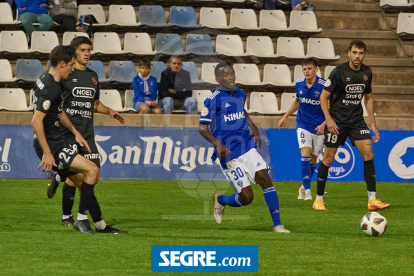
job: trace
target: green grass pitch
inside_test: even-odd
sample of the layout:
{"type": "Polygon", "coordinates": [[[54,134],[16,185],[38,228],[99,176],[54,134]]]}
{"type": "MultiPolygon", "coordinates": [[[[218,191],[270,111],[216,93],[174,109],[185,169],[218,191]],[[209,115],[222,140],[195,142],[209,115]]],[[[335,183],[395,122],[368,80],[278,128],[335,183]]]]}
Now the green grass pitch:
{"type": "MultiPolygon", "coordinates": [[[[282,222],[292,234],[273,233],[271,218],[260,187],[253,185],[255,199],[251,205],[240,208],[226,207],[223,224],[217,225],[212,219],[212,196],[216,189],[227,190],[227,195],[234,192],[226,182],[210,183],[163,181],[101,180],[95,190],[106,222],[130,233],[123,235],[103,234],[83,235],[72,228],[61,226],[61,186],[53,200],[46,197],[47,180],[0,180],[0,275],[144,275],[157,274],[151,272],[151,245],[259,245],[259,273],[236,273],[243,275],[414,275],[414,207],[412,183],[378,183],[377,187],[379,199],[392,204],[389,209],[379,212],[388,219],[388,227],[383,237],[366,237],[360,229],[360,220],[367,211],[366,187],[364,183],[327,183],[325,199],[328,211],[316,211],[311,208],[312,202],[296,200],[299,182],[274,182],[279,197],[282,222]],[[232,220],[226,220],[226,216],[232,216],[232,220]]],[[[77,193],[74,209],[76,215],[79,197],[77,193]]],[[[188,273],[185,275],[206,275],[201,273],[188,273]]],[[[232,273],[222,273],[219,275],[232,275],[232,273]]],[[[314,192],[317,184],[312,183],[314,192]]],[[[169,273],[177,276],[183,273],[169,273]]]]}

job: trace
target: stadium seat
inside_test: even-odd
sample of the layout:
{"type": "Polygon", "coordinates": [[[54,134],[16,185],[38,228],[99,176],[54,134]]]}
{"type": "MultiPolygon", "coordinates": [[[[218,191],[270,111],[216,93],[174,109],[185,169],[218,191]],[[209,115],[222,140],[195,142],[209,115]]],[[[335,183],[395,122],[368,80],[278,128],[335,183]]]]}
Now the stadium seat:
{"type": "Polygon", "coordinates": [[[11,65],[8,59],[0,59],[0,82],[14,82],[16,79],[13,77],[11,65]]]}
{"type": "Polygon", "coordinates": [[[59,45],[59,42],[57,34],[53,31],[48,31],[42,32],[38,31],[34,31],[32,34],[31,39],[31,52],[49,53],[57,46],[59,45]]]}
{"type": "Polygon", "coordinates": [[[108,25],[129,26],[138,26],[138,25],[134,8],[132,5],[117,5],[113,4],[109,6],[109,18],[107,23],[108,25]]]}
{"type": "Polygon", "coordinates": [[[130,53],[138,55],[152,55],[156,54],[156,50],[155,52],[152,47],[151,39],[148,33],[126,33],[124,39],[124,53],[130,53]]]}
{"type": "MultiPolygon", "coordinates": [[[[292,93],[284,92],[281,97],[281,106],[280,113],[282,114],[287,112],[287,111],[290,107],[294,100],[295,102],[296,98],[296,93],[292,93]]],[[[292,114],[294,115],[298,114],[297,113],[297,111],[292,114]]]]}
{"type": "Polygon", "coordinates": [[[286,87],[285,86],[293,87],[295,83],[292,83],[291,75],[289,67],[285,64],[267,64],[264,66],[263,79],[263,84],[286,87]]]}
{"type": "Polygon", "coordinates": [[[92,54],[102,53],[103,54],[122,54],[121,44],[120,39],[117,33],[115,32],[95,32],[94,34],[93,45],[93,49],[92,54]]]}
{"type": "Polygon", "coordinates": [[[402,8],[407,7],[414,6],[414,2],[410,2],[407,0],[380,0],[380,7],[384,8],[389,7],[400,7],[402,8]]]}
{"type": "Polygon", "coordinates": [[[103,7],[99,4],[80,4],[78,7],[78,18],[82,15],[86,15],[91,14],[94,16],[98,23],[99,24],[93,24],[98,26],[101,25],[106,25],[106,22],[105,15],[103,7]]]}
{"type": "Polygon", "coordinates": [[[223,55],[230,56],[246,56],[243,49],[243,44],[240,36],[238,35],[217,35],[216,40],[216,53],[223,55]]]}
{"type": "Polygon", "coordinates": [[[183,47],[180,35],[176,34],[172,34],[159,33],[156,35],[155,48],[156,52],[157,50],[157,54],[174,55],[182,55],[184,54],[183,47]]]}
{"type": "Polygon", "coordinates": [[[241,9],[233,8],[232,10],[231,8],[230,18],[230,22],[229,27],[232,28],[236,28],[248,30],[258,30],[256,12],[252,9],[241,9]]]}
{"type": "Polygon", "coordinates": [[[151,66],[150,75],[155,77],[156,78],[158,83],[160,82],[161,78],[161,74],[165,69],[166,71],[166,65],[161,61],[151,61],[151,66]]]}
{"type": "Polygon", "coordinates": [[[192,93],[192,97],[195,98],[196,98],[198,105],[198,112],[202,112],[201,111],[204,106],[204,103],[205,99],[211,95],[213,93],[209,90],[193,90],[192,93]]]}
{"type": "Polygon", "coordinates": [[[28,111],[33,109],[33,108],[29,106],[28,108],[27,104],[26,97],[24,90],[19,88],[9,89],[11,88],[3,88],[1,89],[0,90],[0,110],[19,111],[28,111]]]}
{"type": "Polygon", "coordinates": [[[214,63],[204,62],[202,65],[201,77],[204,83],[218,84],[215,78],[215,73],[214,75],[215,66],[219,63],[214,63]]]}
{"type": "Polygon", "coordinates": [[[5,3],[0,3],[0,25],[3,24],[17,24],[17,20],[13,20],[13,15],[11,7],[9,3],[3,2],[5,3]]]}
{"type": "Polygon", "coordinates": [[[208,55],[206,56],[217,55],[215,54],[213,48],[213,44],[210,35],[206,34],[188,34],[186,40],[186,53],[188,54],[201,55],[199,56],[208,55]]]}
{"type": "MultiPolygon", "coordinates": [[[[296,83],[296,81],[305,77],[302,70],[302,65],[296,65],[294,68],[294,83],[296,83]]],[[[319,69],[317,73],[318,78],[319,77],[322,77],[320,68],[318,67],[319,69]]]]}
{"type": "Polygon", "coordinates": [[[398,17],[397,30],[397,34],[400,36],[410,36],[414,35],[414,13],[399,13],[398,17]]]}
{"type": "Polygon", "coordinates": [[[191,80],[192,84],[197,84],[204,83],[202,82],[204,81],[199,79],[197,67],[195,63],[191,61],[189,62],[182,62],[182,68],[190,73],[191,80]]]}
{"type": "Polygon", "coordinates": [[[80,36],[84,36],[89,38],[88,34],[83,32],[65,32],[63,35],[63,41],[62,45],[70,45],[70,44],[73,39],[74,38],[80,36]]]}
{"type": "Polygon", "coordinates": [[[137,111],[133,108],[133,104],[134,92],[133,90],[126,90],[125,93],[125,99],[124,103],[125,109],[132,111],[137,111]]]}
{"type": "Polygon", "coordinates": [[[200,10],[200,24],[205,27],[220,29],[226,29],[231,28],[227,25],[227,21],[226,14],[223,8],[218,8],[202,7],[200,10]]]}
{"type": "Polygon", "coordinates": [[[277,41],[277,51],[276,56],[281,57],[292,58],[301,59],[305,59],[304,48],[302,41],[299,37],[279,37],[277,41]]]}
{"type": "Polygon", "coordinates": [[[278,102],[276,96],[273,92],[251,92],[250,97],[250,106],[249,113],[256,112],[256,113],[267,114],[280,114],[280,112],[278,108],[278,102]]]}
{"type": "Polygon", "coordinates": [[[27,39],[26,34],[22,31],[1,31],[0,36],[0,51],[3,51],[13,53],[27,53],[29,52],[27,39]]]}
{"type": "Polygon", "coordinates": [[[307,57],[314,57],[321,60],[325,59],[328,60],[337,60],[341,57],[338,55],[335,56],[334,46],[332,40],[329,38],[309,38],[307,44],[307,57]]]}
{"type": "Polygon", "coordinates": [[[172,6],[170,9],[170,21],[169,21],[171,26],[175,26],[183,28],[197,28],[201,27],[201,25],[197,23],[196,14],[194,8],[190,6],[172,6]]]}
{"type": "Polygon", "coordinates": [[[270,37],[268,36],[249,36],[247,37],[246,48],[246,54],[253,56],[262,57],[275,57],[273,43],[270,37]]]}
{"type": "Polygon", "coordinates": [[[246,85],[262,85],[262,83],[260,79],[260,75],[259,70],[256,64],[249,64],[235,63],[233,66],[235,73],[236,78],[235,82],[239,84],[246,85]]]}
{"type": "Polygon", "coordinates": [[[98,76],[98,79],[99,83],[106,83],[110,81],[110,79],[106,78],[105,68],[103,64],[100,60],[90,60],[87,65],[87,69],[88,68],[96,72],[98,76]]]}
{"type": "Polygon", "coordinates": [[[43,67],[40,61],[41,60],[33,59],[18,59],[16,63],[15,76],[17,81],[18,80],[22,80],[28,82],[36,82],[39,77],[43,74],[43,67]]]}
{"type": "Polygon", "coordinates": [[[150,5],[141,5],[139,8],[139,25],[151,27],[166,27],[171,25],[167,24],[166,17],[163,7],[159,5],[152,6],[150,5]]]}
{"type": "MultiPolygon", "coordinates": [[[[365,98],[363,97],[361,101],[361,103],[363,110],[363,115],[364,117],[368,117],[368,115],[365,105],[365,98]]],[[[376,116],[376,114],[374,111],[374,116],[376,116]]]]}
{"type": "Polygon", "coordinates": [[[287,31],[288,29],[287,24],[286,17],[283,11],[281,10],[266,10],[264,9],[260,11],[260,17],[259,28],[262,29],[266,29],[274,31],[287,31]]]}
{"type": "Polygon", "coordinates": [[[328,79],[330,74],[332,71],[336,66],[326,66],[325,69],[324,75],[324,79],[326,80],[328,79]]]}
{"type": "Polygon", "coordinates": [[[318,28],[317,26],[317,22],[315,14],[313,11],[302,11],[292,10],[290,16],[290,20],[289,29],[292,30],[303,32],[307,32],[318,33],[322,31],[322,28],[318,28]]]}
{"type": "Polygon", "coordinates": [[[110,81],[112,81],[122,83],[132,83],[133,79],[137,75],[136,68],[133,62],[131,61],[111,61],[109,65],[109,77],[110,81]]]}
{"type": "Polygon", "coordinates": [[[122,107],[122,103],[121,96],[118,90],[114,89],[110,89],[106,90],[100,90],[100,101],[106,106],[114,110],[119,112],[123,112],[127,111],[126,109],[122,107]]]}
{"type": "Polygon", "coordinates": [[[30,90],[29,99],[29,107],[31,111],[33,108],[33,100],[34,90],[32,89],[30,90]]]}

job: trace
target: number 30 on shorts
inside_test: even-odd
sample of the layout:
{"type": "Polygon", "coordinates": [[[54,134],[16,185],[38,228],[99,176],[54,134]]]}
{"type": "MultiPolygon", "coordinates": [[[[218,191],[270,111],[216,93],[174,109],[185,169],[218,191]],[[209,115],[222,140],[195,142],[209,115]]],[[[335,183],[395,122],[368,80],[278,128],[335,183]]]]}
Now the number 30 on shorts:
{"type": "Polygon", "coordinates": [[[332,143],[336,143],[337,141],[338,136],[334,134],[334,136],[332,133],[328,133],[327,136],[328,136],[327,141],[328,142],[332,143]]]}
{"type": "Polygon", "coordinates": [[[235,181],[236,181],[240,178],[244,176],[244,174],[240,167],[235,168],[237,169],[231,171],[231,175],[232,174],[235,181]]]}

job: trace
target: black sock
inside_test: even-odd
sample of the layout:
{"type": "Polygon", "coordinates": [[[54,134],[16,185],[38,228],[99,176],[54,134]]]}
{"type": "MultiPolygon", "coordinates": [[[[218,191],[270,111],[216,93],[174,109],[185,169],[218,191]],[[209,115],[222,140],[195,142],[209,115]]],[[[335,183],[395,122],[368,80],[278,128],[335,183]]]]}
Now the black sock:
{"type": "Polygon", "coordinates": [[[72,208],[74,203],[74,199],[76,191],[76,187],[73,187],[69,185],[66,183],[64,183],[62,190],[62,205],[63,215],[67,215],[70,216],[71,214],[72,208]]]}
{"type": "Polygon", "coordinates": [[[325,166],[325,165],[322,161],[321,164],[318,170],[317,183],[317,195],[322,196],[324,195],[324,192],[329,171],[329,167],[325,166]]]}
{"type": "Polygon", "coordinates": [[[372,192],[376,192],[376,177],[375,172],[374,161],[372,160],[367,160],[369,161],[364,161],[364,178],[366,182],[367,186],[367,191],[372,192]]]}
{"type": "Polygon", "coordinates": [[[102,216],[101,212],[100,207],[94,194],[94,186],[96,185],[91,185],[84,182],[83,181],[81,188],[81,196],[82,204],[86,204],[85,205],[91,216],[93,221],[96,222],[102,220],[102,216]]]}

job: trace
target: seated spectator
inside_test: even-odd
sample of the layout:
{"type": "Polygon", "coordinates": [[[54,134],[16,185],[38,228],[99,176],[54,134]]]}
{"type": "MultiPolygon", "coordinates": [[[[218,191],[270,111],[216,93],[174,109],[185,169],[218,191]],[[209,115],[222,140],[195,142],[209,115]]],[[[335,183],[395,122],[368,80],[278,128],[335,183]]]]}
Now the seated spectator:
{"type": "Polygon", "coordinates": [[[18,11],[18,19],[21,21],[24,28],[28,35],[29,44],[30,46],[31,35],[33,31],[46,31],[50,29],[53,25],[53,20],[48,14],[47,4],[47,0],[17,0],[15,1],[18,11]],[[33,23],[41,23],[37,28],[33,26],[33,23]]]}
{"type": "Polygon", "coordinates": [[[164,109],[163,114],[171,114],[173,109],[178,109],[185,110],[189,114],[198,114],[197,100],[192,97],[192,87],[191,82],[190,73],[182,68],[182,59],[178,56],[171,56],[168,68],[162,72],[161,77],[159,93],[159,103],[160,107],[164,109]]]}
{"type": "Polygon", "coordinates": [[[147,114],[148,112],[156,114],[163,114],[156,101],[158,91],[157,83],[157,79],[150,75],[151,61],[144,59],[139,62],[139,73],[133,80],[132,84],[134,92],[133,105],[135,110],[141,114],[147,114]]]}
{"type": "Polygon", "coordinates": [[[49,14],[52,18],[54,22],[66,26],[67,30],[72,32],[76,30],[76,18],[77,14],[76,10],[77,4],[76,0],[49,0],[49,14]]]}

